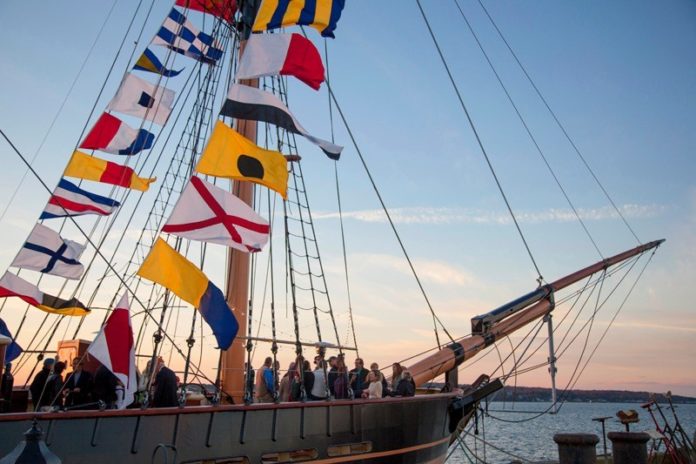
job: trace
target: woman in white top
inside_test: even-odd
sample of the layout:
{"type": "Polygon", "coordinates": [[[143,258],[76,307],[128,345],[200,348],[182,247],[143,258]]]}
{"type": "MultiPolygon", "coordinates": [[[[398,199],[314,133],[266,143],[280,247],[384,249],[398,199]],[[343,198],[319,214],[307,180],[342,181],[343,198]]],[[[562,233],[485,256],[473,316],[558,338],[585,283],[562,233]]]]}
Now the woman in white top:
{"type": "Polygon", "coordinates": [[[363,391],[362,396],[363,398],[374,399],[382,399],[382,383],[381,374],[376,373],[371,370],[366,379],[369,384],[367,391],[363,391]]]}

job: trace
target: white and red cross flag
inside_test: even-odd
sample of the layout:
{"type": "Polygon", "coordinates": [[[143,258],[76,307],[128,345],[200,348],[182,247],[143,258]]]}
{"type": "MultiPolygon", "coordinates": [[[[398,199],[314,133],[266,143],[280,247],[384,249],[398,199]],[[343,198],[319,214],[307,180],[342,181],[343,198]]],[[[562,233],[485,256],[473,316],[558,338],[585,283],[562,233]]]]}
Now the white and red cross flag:
{"type": "Polygon", "coordinates": [[[135,348],[127,293],[125,293],[109,317],[106,323],[88,349],[88,353],[95,358],[115,375],[124,387],[123,397],[118,397],[117,406],[121,410],[132,403],[137,389],[137,380],[135,364],[135,348]]]}
{"type": "Polygon", "coordinates": [[[162,231],[194,240],[224,245],[246,252],[259,252],[268,241],[270,229],[269,223],[244,202],[232,194],[193,175],[181,195],[162,231]]]}

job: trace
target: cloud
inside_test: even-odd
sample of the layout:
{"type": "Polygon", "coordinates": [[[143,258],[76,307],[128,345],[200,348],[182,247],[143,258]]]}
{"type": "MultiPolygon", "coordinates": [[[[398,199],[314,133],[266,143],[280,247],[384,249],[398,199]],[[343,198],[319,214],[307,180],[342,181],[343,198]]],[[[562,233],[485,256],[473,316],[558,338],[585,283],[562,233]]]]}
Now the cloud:
{"type": "MultiPolygon", "coordinates": [[[[389,209],[389,214],[394,222],[404,224],[433,224],[437,225],[462,224],[510,224],[512,220],[507,212],[456,208],[414,207],[389,209]]],[[[573,222],[576,218],[572,210],[560,208],[552,208],[541,211],[516,211],[518,221],[526,223],[573,222]]],[[[658,217],[668,208],[664,205],[652,204],[647,205],[625,204],[618,209],[625,218],[640,219],[658,217]]],[[[598,208],[579,208],[578,213],[583,220],[597,221],[618,219],[619,215],[613,207],[606,206],[598,208]]],[[[344,218],[371,223],[382,223],[387,222],[387,217],[383,210],[359,210],[342,213],[344,218]]],[[[319,212],[313,214],[314,219],[335,219],[339,217],[338,212],[319,212]]]]}
{"type": "MultiPolygon", "coordinates": [[[[424,281],[442,285],[469,286],[469,287],[480,284],[473,274],[459,267],[454,266],[443,261],[415,259],[413,264],[420,279],[424,281]]],[[[398,272],[405,275],[411,275],[412,273],[405,259],[401,257],[384,254],[376,254],[363,253],[351,255],[351,260],[364,266],[374,269],[379,268],[398,272]]]]}

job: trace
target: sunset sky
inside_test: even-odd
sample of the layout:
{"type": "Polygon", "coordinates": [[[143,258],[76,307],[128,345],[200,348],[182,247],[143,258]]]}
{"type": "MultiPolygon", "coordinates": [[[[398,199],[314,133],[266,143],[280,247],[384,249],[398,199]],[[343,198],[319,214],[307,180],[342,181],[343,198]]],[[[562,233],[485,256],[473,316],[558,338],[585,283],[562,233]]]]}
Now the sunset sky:
{"type": "MultiPolygon", "coordinates": [[[[575,387],[663,391],[696,396],[696,159],[696,27],[696,4],[688,1],[483,2],[562,123],[642,242],[666,238],[575,387]]],[[[330,83],[437,314],[454,337],[470,333],[470,319],[534,289],[537,275],[516,232],[414,1],[349,0],[329,48],[330,83]]],[[[53,188],[79,139],[136,5],[136,0],[120,0],[98,37],[113,2],[48,2],[38,9],[29,2],[14,0],[0,3],[0,38],[6,45],[0,70],[0,127],[33,163],[40,176],[53,188]]],[[[588,239],[530,141],[452,0],[422,0],[443,52],[545,280],[551,281],[601,259],[588,239]]],[[[333,107],[335,140],[346,147],[338,164],[352,304],[361,357],[384,366],[435,346],[431,317],[343,124],[333,107]]],[[[544,152],[605,257],[637,245],[534,92],[476,0],[458,1],[544,152]]],[[[333,163],[314,146],[299,140],[299,152],[341,341],[353,344],[347,325],[347,301],[333,163]]],[[[0,141],[3,164],[0,186],[0,207],[3,241],[0,251],[0,270],[5,270],[29,232],[49,195],[31,175],[20,184],[25,167],[4,141],[0,141]],[[8,207],[9,199],[19,184],[18,195],[8,207]]],[[[289,79],[289,106],[311,134],[331,139],[326,85],[318,93],[289,79]]],[[[113,95],[133,53],[140,54],[171,5],[157,1],[139,44],[133,44],[145,17],[142,10],[98,102],[92,122],[113,95]]],[[[595,346],[636,276],[634,271],[594,321],[583,360],[595,346]]],[[[293,339],[282,261],[276,270],[275,294],[280,338],[293,339]]],[[[120,218],[104,247],[110,252],[121,233],[131,242],[116,258],[116,269],[122,269],[144,220],[143,211],[134,214],[134,230],[124,231],[126,218],[120,218]]],[[[586,338],[584,331],[559,360],[559,385],[564,388],[575,368],[586,338]]],[[[495,370],[500,358],[495,351],[461,373],[462,383],[495,370]]],[[[214,244],[204,271],[223,288],[224,250],[214,244]]],[[[16,331],[26,306],[9,299],[0,316],[16,331]]],[[[518,385],[549,386],[548,372],[543,367],[517,377],[518,385]]],[[[44,314],[32,308],[18,340],[26,346],[44,314]]],[[[91,338],[102,321],[104,310],[96,308],[80,338],[91,338]]],[[[282,208],[276,208],[275,254],[283,255],[282,208]]],[[[533,346],[542,345],[529,366],[546,360],[545,328],[533,346]]],[[[51,277],[42,280],[41,289],[57,295],[64,281],[51,277]]],[[[258,256],[257,282],[263,282],[268,253],[258,256]]],[[[499,344],[503,360],[522,334],[499,344]]],[[[260,324],[262,336],[271,336],[267,306],[260,324]]],[[[85,243],[73,226],[69,225],[62,236],[85,243]]],[[[586,321],[595,299],[578,318],[573,334],[586,321]]],[[[189,312],[174,335],[186,339],[189,312]]],[[[292,346],[282,346],[280,356],[284,367],[292,354],[292,346]]],[[[174,67],[193,69],[194,62],[178,56],[174,67]]],[[[99,273],[77,295],[87,300],[99,273]]],[[[323,53],[324,43],[315,30],[306,32],[323,53]]],[[[94,306],[107,306],[112,295],[101,293],[94,306]]],[[[312,340],[313,321],[307,318],[305,339],[312,340]]],[[[143,195],[144,204],[154,201],[157,187],[143,195]]],[[[204,358],[203,365],[211,369],[217,362],[213,354],[204,358]]],[[[254,363],[267,354],[268,347],[258,346],[254,363]]],[[[203,14],[189,15],[198,27],[204,24],[203,14]]],[[[89,184],[96,193],[109,194],[110,188],[89,184]]],[[[70,334],[78,322],[72,321],[58,333],[70,334]]],[[[183,80],[170,79],[166,86],[179,89],[183,80]]],[[[37,275],[27,270],[22,275],[36,283],[37,275]]],[[[117,284],[112,276],[104,282],[106,290],[117,284]]],[[[175,139],[162,152],[173,154],[175,139]]],[[[89,231],[95,220],[79,222],[89,231]]],[[[209,335],[202,345],[214,346],[209,335]]],[[[76,287],[70,282],[64,298],[76,287]]],[[[568,306],[559,308],[558,321],[568,306]]],[[[163,165],[155,172],[162,180],[163,165]]]]}

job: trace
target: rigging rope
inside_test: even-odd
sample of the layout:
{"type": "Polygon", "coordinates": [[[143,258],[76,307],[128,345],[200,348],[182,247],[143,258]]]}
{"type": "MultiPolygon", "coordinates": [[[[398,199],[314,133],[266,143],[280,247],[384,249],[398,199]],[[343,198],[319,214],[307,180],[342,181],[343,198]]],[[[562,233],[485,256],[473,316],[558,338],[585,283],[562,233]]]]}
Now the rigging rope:
{"type": "MultiPolygon", "coordinates": [[[[349,278],[348,267],[347,251],[342,209],[338,169],[338,160],[334,160],[334,171],[337,203],[341,236],[341,240],[344,270],[350,328],[353,338],[353,345],[356,350],[356,357],[360,358],[355,328],[349,278]]],[[[327,99],[329,111],[329,118],[331,133],[331,142],[335,143],[333,112],[333,104],[330,96],[327,92],[327,99]]],[[[330,70],[328,50],[328,41],[325,37],[324,42],[324,55],[326,67],[326,81],[328,87],[330,84],[330,70]]],[[[348,334],[346,334],[346,344],[347,342],[348,334]]]]}
{"type": "Polygon", "coordinates": [[[626,219],[594,172],[577,146],[539,89],[503,34],[502,32],[484,5],[481,0],[477,0],[479,4],[518,65],[526,77],[560,129],[586,168],[602,191],[637,242],[642,243],[633,229],[629,224],[626,219]]]}
{"type": "Polygon", "coordinates": [[[492,71],[528,135],[552,177],[564,196],[567,202],[583,229],[588,238],[601,258],[605,259],[597,244],[586,225],[549,162],[519,109],[492,62],[488,54],[485,50],[479,38],[462,9],[458,0],[453,0],[462,17],[492,71]]]}
{"type": "MultiPolygon", "coordinates": [[[[332,100],[334,103],[358,156],[390,225],[405,258],[428,307],[433,318],[445,333],[452,343],[454,339],[445,326],[436,314],[407,251],[396,228],[395,224],[367,165],[364,157],[358,145],[356,140],[338,101],[332,89],[327,83],[327,87],[332,100]]],[[[436,330],[436,335],[438,346],[441,346],[438,335],[436,330]]]]}
{"type": "Polygon", "coordinates": [[[471,117],[461,94],[452,74],[438,42],[421,4],[420,0],[416,0],[419,9],[432,39],[451,83],[456,94],[461,107],[464,112],[481,151],[503,199],[531,261],[537,273],[539,283],[543,282],[543,277],[520,226],[509,202],[486,150],[471,117]]]}

